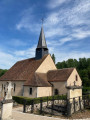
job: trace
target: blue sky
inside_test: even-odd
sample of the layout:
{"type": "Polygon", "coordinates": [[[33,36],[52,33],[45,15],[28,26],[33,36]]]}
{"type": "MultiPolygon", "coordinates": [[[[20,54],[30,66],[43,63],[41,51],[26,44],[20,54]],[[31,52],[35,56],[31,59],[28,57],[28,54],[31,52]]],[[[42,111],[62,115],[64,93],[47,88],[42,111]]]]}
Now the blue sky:
{"type": "Polygon", "coordinates": [[[76,59],[84,57],[89,58],[90,56],[90,0],[0,0],[0,68],[4,69],[8,69],[19,60],[30,58],[35,56],[35,49],[37,45],[39,37],[41,26],[41,18],[44,18],[44,25],[43,23],[45,35],[49,51],[52,55],[54,53],[56,57],[56,62],[66,60],[70,58],[76,58],[76,59]]]}

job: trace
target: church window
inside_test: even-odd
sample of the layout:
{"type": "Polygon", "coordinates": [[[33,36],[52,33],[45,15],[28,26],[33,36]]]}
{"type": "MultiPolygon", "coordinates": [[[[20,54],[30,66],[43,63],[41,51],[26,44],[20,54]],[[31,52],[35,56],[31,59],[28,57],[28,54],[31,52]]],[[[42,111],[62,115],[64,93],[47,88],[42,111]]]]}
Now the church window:
{"type": "Polygon", "coordinates": [[[76,74],[76,81],[78,81],[78,76],[76,74]]]}
{"type": "Polygon", "coordinates": [[[32,88],[29,89],[29,94],[32,95],[32,88]]]}
{"type": "Polygon", "coordinates": [[[16,86],[15,82],[14,85],[14,91],[15,93],[16,86]]]}
{"type": "Polygon", "coordinates": [[[55,92],[54,94],[56,95],[60,94],[59,93],[58,89],[55,89],[54,93],[55,92]]]}

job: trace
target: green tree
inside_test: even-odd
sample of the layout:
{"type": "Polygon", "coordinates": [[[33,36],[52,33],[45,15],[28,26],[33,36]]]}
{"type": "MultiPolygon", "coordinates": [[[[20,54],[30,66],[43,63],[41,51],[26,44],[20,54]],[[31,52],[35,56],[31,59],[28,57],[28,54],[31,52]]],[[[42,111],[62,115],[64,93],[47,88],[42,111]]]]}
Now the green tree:
{"type": "Polygon", "coordinates": [[[55,55],[53,53],[52,56],[51,56],[53,60],[54,64],[55,62],[55,55]]]}
{"type": "Polygon", "coordinates": [[[0,77],[5,74],[6,71],[7,73],[7,69],[2,70],[4,69],[0,69],[0,77]]]}

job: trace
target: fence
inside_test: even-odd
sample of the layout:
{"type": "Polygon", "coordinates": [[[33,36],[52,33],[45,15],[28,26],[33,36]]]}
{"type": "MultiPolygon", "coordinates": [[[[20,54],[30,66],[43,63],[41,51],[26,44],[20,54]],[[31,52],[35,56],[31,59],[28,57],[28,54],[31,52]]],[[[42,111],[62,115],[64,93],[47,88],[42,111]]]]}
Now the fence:
{"type": "Polygon", "coordinates": [[[41,97],[38,101],[34,99],[32,99],[30,105],[27,104],[29,103],[25,100],[24,99],[23,112],[29,112],[34,113],[38,111],[39,113],[40,114],[45,113],[52,114],[50,115],[58,114],[56,115],[60,114],[61,111],[63,114],[68,114],[66,113],[67,109],[66,111],[67,107],[67,99],[66,98],[62,99],[63,98],[59,96],[57,97],[52,96],[49,100],[49,97],[46,98],[48,99],[44,99],[41,97]]]}
{"type": "Polygon", "coordinates": [[[40,114],[45,114],[58,115],[63,114],[69,116],[73,113],[77,112],[78,111],[83,110],[87,108],[90,108],[90,94],[86,94],[88,95],[85,95],[81,97],[81,96],[69,99],[61,99],[60,97],[54,98],[54,97],[53,95],[49,101],[48,96],[47,99],[40,98],[38,101],[34,99],[31,100],[30,104],[28,104],[28,101],[24,100],[23,111],[24,112],[36,113],[37,115],[37,113],[40,114]]]}

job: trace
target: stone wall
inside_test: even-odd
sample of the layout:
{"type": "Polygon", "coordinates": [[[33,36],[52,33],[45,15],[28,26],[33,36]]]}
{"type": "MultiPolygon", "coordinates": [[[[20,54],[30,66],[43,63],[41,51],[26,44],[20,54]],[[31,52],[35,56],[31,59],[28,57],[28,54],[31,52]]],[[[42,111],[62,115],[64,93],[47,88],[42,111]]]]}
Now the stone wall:
{"type": "Polygon", "coordinates": [[[75,81],[75,85],[80,86],[82,85],[82,82],[80,77],[77,71],[76,70],[75,68],[69,77],[67,81],[67,86],[73,86],[74,84],[75,81]],[[76,74],[77,76],[77,82],[76,79],[76,74]]]}
{"type": "Polygon", "coordinates": [[[37,87],[37,97],[52,96],[52,87],[37,87]]]}
{"type": "Polygon", "coordinates": [[[82,89],[68,89],[67,95],[68,97],[68,99],[77,97],[82,96],[82,89]]]}
{"type": "Polygon", "coordinates": [[[36,98],[37,96],[37,87],[24,86],[24,92],[23,96],[27,97],[36,98]],[[30,88],[32,88],[32,94],[30,96],[29,90],[30,92],[30,88]]]}
{"type": "MultiPolygon", "coordinates": [[[[24,81],[17,81],[19,82],[15,81],[13,82],[12,80],[12,84],[15,84],[16,85],[15,90],[15,92],[13,88],[12,90],[12,96],[22,96],[23,94],[23,87],[24,81]]],[[[5,92],[4,91],[4,85],[9,81],[0,81],[0,97],[4,97],[5,92]],[[2,87],[3,84],[3,89],[2,87]]]]}
{"type": "MultiPolygon", "coordinates": [[[[50,70],[56,70],[57,69],[50,55],[49,54],[39,67],[36,71],[37,74],[42,75],[42,74],[39,73],[43,73],[43,80],[44,79],[48,80],[47,79],[47,77],[46,73],[50,70]]],[[[42,76],[41,77],[42,79],[42,76]]]]}
{"type": "Polygon", "coordinates": [[[66,86],[66,82],[51,82],[51,83],[53,86],[53,96],[56,88],[59,92],[59,95],[64,94],[68,93],[67,92],[66,86]]]}

